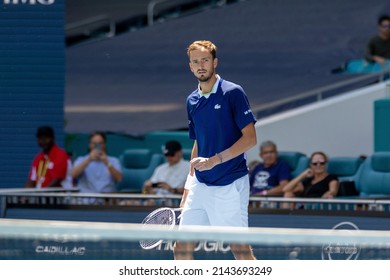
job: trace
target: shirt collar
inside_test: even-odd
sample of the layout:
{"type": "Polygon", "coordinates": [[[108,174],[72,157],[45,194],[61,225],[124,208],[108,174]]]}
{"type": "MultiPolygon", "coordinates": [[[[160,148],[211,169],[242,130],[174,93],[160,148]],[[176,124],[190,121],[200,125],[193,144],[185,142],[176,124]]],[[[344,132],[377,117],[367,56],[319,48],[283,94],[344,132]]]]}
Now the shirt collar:
{"type": "Polygon", "coordinates": [[[207,98],[212,94],[216,93],[218,88],[219,82],[221,79],[219,75],[218,74],[216,75],[217,79],[212,88],[210,92],[208,93],[202,93],[202,92],[199,85],[198,86],[198,91],[199,97],[200,97],[204,96],[203,97],[207,98]]]}

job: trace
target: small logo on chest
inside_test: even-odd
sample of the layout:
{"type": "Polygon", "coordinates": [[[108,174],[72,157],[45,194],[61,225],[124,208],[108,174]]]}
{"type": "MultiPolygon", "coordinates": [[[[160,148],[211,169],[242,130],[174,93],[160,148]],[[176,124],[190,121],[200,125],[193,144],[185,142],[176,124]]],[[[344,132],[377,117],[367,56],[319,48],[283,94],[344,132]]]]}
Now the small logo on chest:
{"type": "Polygon", "coordinates": [[[216,108],[216,110],[221,108],[221,105],[220,104],[216,104],[214,107],[215,110],[216,108]]]}

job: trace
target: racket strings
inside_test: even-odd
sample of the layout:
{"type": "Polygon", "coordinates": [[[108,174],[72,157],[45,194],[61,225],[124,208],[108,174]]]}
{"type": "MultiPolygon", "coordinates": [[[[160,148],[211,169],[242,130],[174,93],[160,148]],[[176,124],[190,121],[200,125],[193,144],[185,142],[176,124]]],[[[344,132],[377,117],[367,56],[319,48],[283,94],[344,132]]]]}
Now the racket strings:
{"type": "MultiPolygon", "coordinates": [[[[160,209],[160,210],[153,212],[144,219],[142,223],[145,225],[158,225],[162,227],[163,228],[169,228],[173,227],[176,223],[176,216],[174,212],[170,209],[160,209]]],[[[140,240],[140,244],[142,248],[147,249],[151,249],[158,246],[158,245],[162,243],[163,240],[155,239],[151,239],[153,240],[140,240]]]]}
{"type": "Polygon", "coordinates": [[[146,224],[150,224],[167,225],[172,226],[170,225],[174,224],[175,219],[175,215],[174,214],[171,210],[165,209],[161,211],[155,213],[149,217],[147,217],[143,223],[146,224]]]}

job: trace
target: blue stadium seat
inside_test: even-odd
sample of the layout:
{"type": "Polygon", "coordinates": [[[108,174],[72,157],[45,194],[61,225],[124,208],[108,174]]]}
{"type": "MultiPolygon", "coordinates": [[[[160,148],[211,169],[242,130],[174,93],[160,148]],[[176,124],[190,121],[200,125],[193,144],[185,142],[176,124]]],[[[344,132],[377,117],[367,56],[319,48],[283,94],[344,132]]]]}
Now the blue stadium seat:
{"type": "Polygon", "coordinates": [[[367,158],[363,163],[356,177],[356,185],[357,189],[362,197],[379,197],[390,196],[390,152],[377,152],[367,158]]]}
{"type": "Polygon", "coordinates": [[[337,176],[338,177],[340,181],[355,181],[356,178],[355,178],[360,166],[363,163],[364,159],[359,157],[331,157],[328,162],[327,171],[329,174],[333,174],[337,176]]]}
{"type": "Polygon", "coordinates": [[[344,72],[348,74],[372,73],[384,70],[390,68],[390,63],[388,63],[383,66],[377,63],[371,63],[367,61],[364,59],[351,59],[346,62],[344,72]]]}
{"type": "Polygon", "coordinates": [[[190,161],[191,159],[191,157],[192,149],[185,149],[181,150],[183,151],[183,158],[186,160],[190,161]]]}
{"type": "Polygon", "coordinates": [[[129,149],[124,151],[120,157],[120,161],[122,166],[123,180],[117,184],[117,190],[120,192],[125,192],[138,193],[142,191],[144,181],[150,178],[155,168],[163,162],[164,158],[162,154],[153,154],[150,150],[146,149],[129,149]]]}
{"type": "Polygon", "coordinates": [[[364,158],[358,157],[333,157],[328,160],[327,171],[329,174],[333,174],[337,176],[340,182],[339,186],[339,190],[337,196],[342,197],[350,197],[350,198],[359,196],[359,192],[356,188],[356,177],[358,173],[362,163],[364,162],[364,158]]]}
{"type": "Polygon", "coordinates": [[[290,167],[291,171],[291,174],[293,178],[297,176],[306,169],[308,168],[308,166],[309,160],[305,154],[299,152],[287,151],[279,151],[278,154],[278,160],[286,162],[290,167]]]}

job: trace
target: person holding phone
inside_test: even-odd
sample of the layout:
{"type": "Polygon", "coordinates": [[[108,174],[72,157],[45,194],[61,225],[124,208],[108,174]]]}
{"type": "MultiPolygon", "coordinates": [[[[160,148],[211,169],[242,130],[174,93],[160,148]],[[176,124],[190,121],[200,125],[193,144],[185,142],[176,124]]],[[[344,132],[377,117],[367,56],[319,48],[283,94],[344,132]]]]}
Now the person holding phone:
{"type": "Polygon", "coordinates": [[[89,154],[77,158],[74,163],[74,167],[71,171],[71,175],[80,191],[84,193],[101,193],[116,192],[116,184],[122,180],[122,175],[120,162],[117,158],[107,155],[106,148],[106,135],[102,132],[92,132],[89,137],[89,154]]]}
{"type": "Polygon", "coordinates": [[[183,155],[181,143],[175,140],[172,140],[165,143],[163,147],[163,152],[166,159],[166,162],[157,167],[149,180],[145,181],[143,189],[143,193],[150,194],[157,194],[161,195],[166,194],[182,194],[184,190],[184,185],[187,178],[188,172],[190,165],[189,161],[183,159],[183,155]]]}

